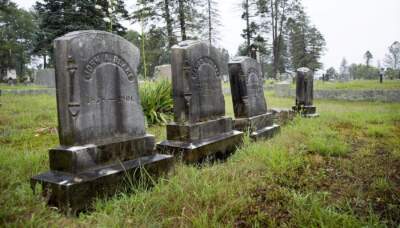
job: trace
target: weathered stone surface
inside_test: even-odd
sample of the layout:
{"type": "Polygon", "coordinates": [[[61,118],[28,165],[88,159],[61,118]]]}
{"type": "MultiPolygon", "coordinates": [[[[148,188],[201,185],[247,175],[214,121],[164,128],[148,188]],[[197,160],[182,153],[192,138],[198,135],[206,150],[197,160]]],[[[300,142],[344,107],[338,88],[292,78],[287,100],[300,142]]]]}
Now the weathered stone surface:
{"type": "Polygon", "coordinates": [[[135,184],[140,181],[142,182],[148,178],[147,174],[151,174],[152,178],[167,177],[172,166],[174,166],[174,159],[167,155],[156,154],[132,160],[112,164],[85,170],[77,174],[71,174],[66,172],[54,171],[41,174],[32,178],[31,181],[32,188],[35,189],[36,184],[40,183],[43,187],[44,194],[48,200],[49,205],[57,207],[65,213],[74,215],[83,210],[91,209],[94,197],[104,197],[111,196],[116,193],[121,189],[125,189],[127,183],[135,184]],[[145,168],[146,172],[140,171],[145,168]]]}
{"type": "Polygon", "coordinates": [[[288,122],[293,120],[296,114],[292,109],[273,108],[272,108],[270,111],[274,117],[275,121],[276,122],[281,125],[284,125],[288,123],[288,122]]]}
{"type": "Polygon", "coordinates": [[[137,69],[140,57],[138,49],[124,39],[104,32],[83,31],[70,33],[54,41],[55,52],[57,87],[57,102],[59,122],[59,136],[61,145],[69,146],[96,143],[117,138],[145,136],[144,117],[138,93],[137,69]]]}
{"type": "Polygon", "coordinates": [[[172,74],[171,65],[169,64],[164,65],[156,66],[154,72],[154,79],[159,80],[172,80],[172,74]]]}
{"type": "Polygon", "coordinates": [[[145,130],[144,117],[138,93],[137,68],[139,61],[139,53],[137,48],[127,41],[120,37],[107,32],[91,31],[72,32],[55,40],[55,51],[58,122],[60,147],[49,151],[51,172],[46,173],[32,178],[33,183],[38,182],[51,189],[44,192],[50,194],[49,198],[59,207],[64,209],[70,207],[75,211],[87,208],[91,200],[98,195],[107,195],[118,190],[119,186],[125,177],[132,176],[138,169],[160,165],[154,175],[163,172],[167,173],[173,163],[172,156],[154,154],[155,142],[154,136],[146,134],[145,130]]]}
{"type": "Polygon", "coordinates": [[[237,57],[229,63],[229,69],[231,86],[232,98],[234,106],[235,118],[241,118],[250,117],[259,115],[267,113],[267,107],[265,98],[264,93],[263,81],[261,73],[261,67],[259,63],[255,60],[249,57],[237,57]]]}
{"type": "Polygon", "coordinates": [[[206,42],[192,41],[186,41],[177,45],[172,48],[172,75],[174,106],[174,123],[167,125],[167,140],[157,145],[159,150],[168,152],[174,154],[178,154],[187,162],[197,162],[203,160],[205,156],[211,156],[216,153],[227,154],[232,152],[241,142],[241,135],[244,133],[232,130],[232,119],[225,117],[225,103],[222,88],[220,71],[221,67],[218,61],[220,54],[216,48],[209,46],[206,42]]]}
{"type": "Polygon", "coordinates": [[[47,69],[42,69],[37,71],[34,77],[34,84],[51,88],[55,88],[56,87],[55,83],[56,83],[55,75],[55,71],[53,68],[49,68],[47,69]]]}
{"type": "Polygon", "coordinates": [[[305,117],[315,117],[319,116],[316,112],[316,108],[313,104],[313,92],[314,94],[313,83],[314,77],[313,73],[310,69],[306,68],[300,68],[297,70],[296,83],[296,103],[294,107],[293,108],[294,111],[299,113],[305,117]]]}
{"type": "Polygon", "coordinates": [[[232,98],[235,116],[235,129],[243,131],[249,130],[252,138],[256,139],[264,137],[266,138],[271,137],[280,130],[280,126],[273,123],[273,118],[272,114],[267,112],[267,106],[264,93],[264,82],[262,78],[260,63],[253,59],[248,57],[237,57],[229,63],[229,68],[231,88],[232,98]]]}

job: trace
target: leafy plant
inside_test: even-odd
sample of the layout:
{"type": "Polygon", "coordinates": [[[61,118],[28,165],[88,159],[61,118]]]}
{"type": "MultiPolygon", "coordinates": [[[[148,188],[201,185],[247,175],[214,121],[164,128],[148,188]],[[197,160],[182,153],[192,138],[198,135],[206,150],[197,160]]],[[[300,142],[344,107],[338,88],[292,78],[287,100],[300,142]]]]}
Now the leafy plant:
{"type": "Polygon", "coordinates": [[[171,82],[164,80],[166,81],[150,82],[142,84],[139,90],[142,105],[145,116],[146,116],[147,124],[152,125],[166,123],[170,120],[173,110],[172,87],[171,82]]]}

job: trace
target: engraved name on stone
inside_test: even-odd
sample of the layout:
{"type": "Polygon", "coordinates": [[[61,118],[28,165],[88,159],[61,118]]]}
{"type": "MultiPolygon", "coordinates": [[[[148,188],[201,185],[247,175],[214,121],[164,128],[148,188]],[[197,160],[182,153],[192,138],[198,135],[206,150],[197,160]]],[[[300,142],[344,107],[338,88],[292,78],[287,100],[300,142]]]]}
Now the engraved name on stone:
{"type": "Polygon", "coordinates": [[[125,73],[126,74],[129,81],[133,81],[135,77],[134,76],[134,72],[130,69],[129,65],[125,60],[118,56],[114,54],[110,53],[99,53],[93,57],[89,60],[84,68],[85,79],[90,80],[92,77],[92,75],[96,68],[104,64],[112,64],[117,66],[121,68],[125,73]]]}

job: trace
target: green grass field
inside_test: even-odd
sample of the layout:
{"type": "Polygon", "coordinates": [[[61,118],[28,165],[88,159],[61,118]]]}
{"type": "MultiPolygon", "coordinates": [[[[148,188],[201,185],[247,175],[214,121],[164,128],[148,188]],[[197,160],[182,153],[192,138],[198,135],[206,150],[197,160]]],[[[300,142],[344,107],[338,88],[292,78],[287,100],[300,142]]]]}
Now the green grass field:
{"type": "MultiPolygon", "coordinates": [[[[34,195],[30,188],[29,177],[48,170],[47,150],[58,145],[56,126],[57,121],[54,97],[46,95],[28,96],[17,96],[5,95],[0,97],[2,105],[0,111],[0,226],[25,227],[67,227],[71,226],[130,227],[264,227],[268,226],[313,227],[397,227],[400,223],[400,104],[332,101],[315,101],[321,116],[317,119],[297,119],[282,128],[281,134],[271,140],[252,143],[247,139],[245,145],[224,163],[194,167],[178,163],[174,174],[167,180],[162,180],[150,190],[136,189],[130,194],[122,193],[110,199],[97,201],[91,213],[81,214],[78,218],[67,217],[48,207],[39,194],[34,195]]],[[[273,107],[290,107],[294,100],[269,97],[268,104],[273,107]]],[[[164,126],[151,127],[148,131],[156,135],[158,140],[165,138],[164,126]]],[[[232,115],[231,98],[227,96],[226,101],[228,115],[232,115]]]]}
{"type": "MultiPolygon", "coordinates": [[[[381,85],[378,80],[357,80],[346,82],[324,82],[320,80],[316,80],[315,83],[314,88],[317,90],[396,90],[400,90],[400,80],[385,80],[381,85]]],[[[295,88],[295,84],[292,84],[292,87],[295,88]]]]}
{"type": "Polygon", "coordinates": [[[0,83],[0,90],[31,90],[46,89],[47,87],[40,86],[34,85],[28,85],[28,86],[21,84],[14,85],[12,86],[2,83],[0,83]]]}

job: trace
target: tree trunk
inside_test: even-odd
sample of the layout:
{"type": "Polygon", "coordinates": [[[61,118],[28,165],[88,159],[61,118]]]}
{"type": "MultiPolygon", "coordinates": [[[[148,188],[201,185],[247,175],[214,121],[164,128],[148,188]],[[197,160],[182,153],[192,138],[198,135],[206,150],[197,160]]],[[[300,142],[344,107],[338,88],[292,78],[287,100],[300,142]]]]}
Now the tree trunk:
{"type": "Polygon", "coordinates": [[[46,69],[47,67],[47,55],[45,54],[43,54],[43,64],[44,62],[43,68],[46,69]]]}
{"type": "Polygon", "coordinates": [[[251,42],[250,26],[250,22],[249,7],[249,0],[246,0],[245,11],[246,9],[246,23],[247,29],[246,31],[247,35],[246,33],[247,43],[247,51],[249,56],[251,56],[251,52],[250,48],[251,42]]]}
{"type": "Polygon", "coordinates": [[[175,43],[175,41],[173,33],[173,28],[171,16],[170,11],[170,0],[164,0],[164,3],[165,19],[167,27],[168,42],[168,46],[171,48],[175,43]]]}
{"type": "Polygon", "coordinates": [[[181,31],[182,41],[187,40],[186,29],[185,13],[184,4],[184,0],[179,0],[179,18],[181,31]]]}
{"type": "Polygon", "coordinates": [[[211,0],[207,0],[208,4],[208,12],[209,28],[209,45],[212,46],[212,22],[211,7],[211,0]]]}

